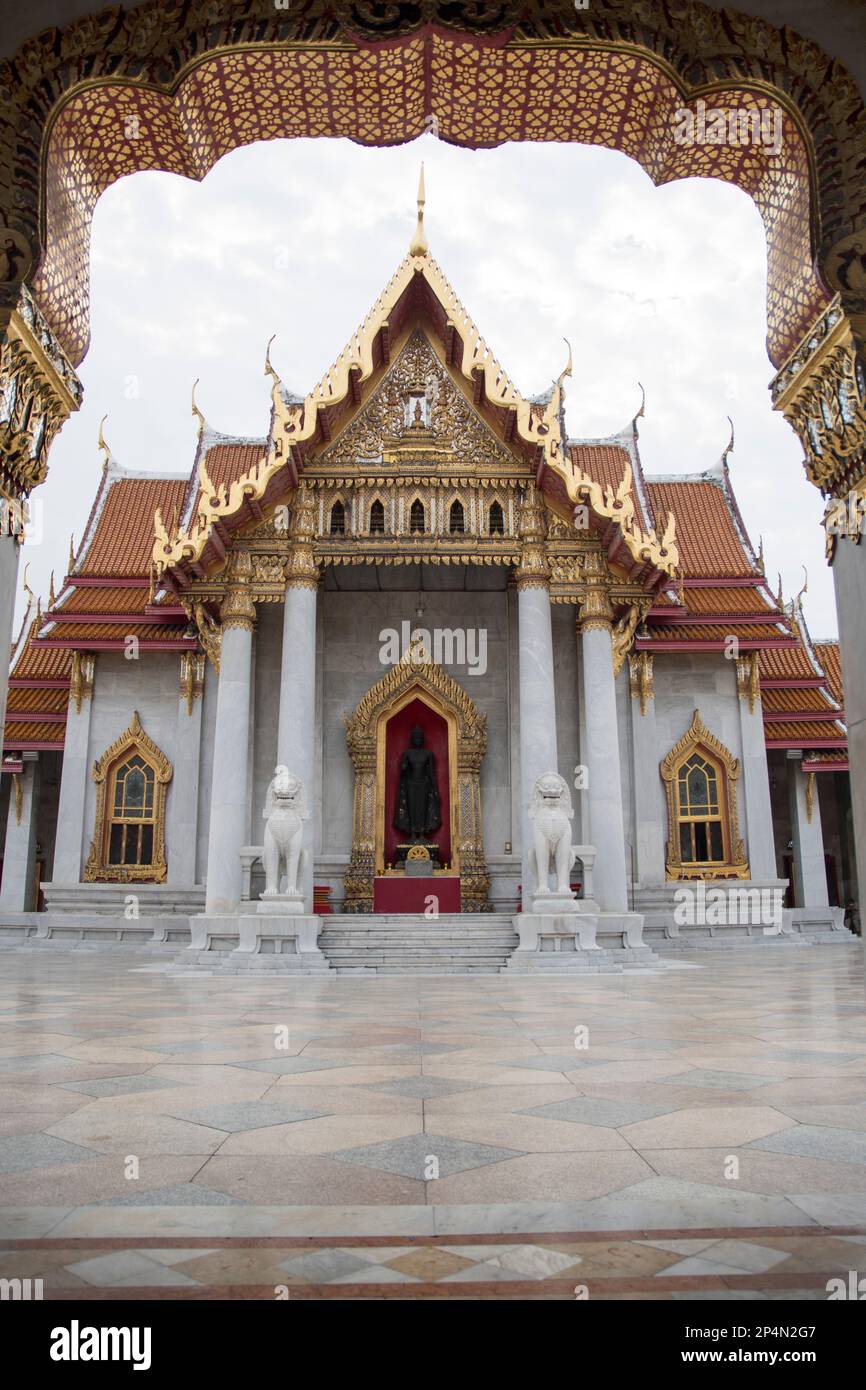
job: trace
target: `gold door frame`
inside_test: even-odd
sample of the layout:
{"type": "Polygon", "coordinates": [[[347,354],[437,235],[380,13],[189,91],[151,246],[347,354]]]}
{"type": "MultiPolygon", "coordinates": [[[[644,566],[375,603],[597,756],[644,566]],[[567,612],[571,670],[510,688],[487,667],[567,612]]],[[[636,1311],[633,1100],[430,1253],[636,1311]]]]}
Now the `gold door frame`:
{"type": "Polygon", "coordinates": [[[345,716],[348,749],[354,768],[353,838],[351,859],[345,880],[346,912],[372,912],[373,879],[384,867],[384,812],[385,732],[389,718],[412,699],[419,698],[447,720],[449,733],[449,794],[451,821],[451,863],[460,873],[462,906],[465,911],[486,911],[489,882],[483,848],[480,788],[480,767],[487,746],[486,719],[463,688],[437,664],[429,660],[421,644],[414,639],[405,655],[362,699],[351,716],[345,716]]]}
{"type": "Polygon", "coordinates": [[[457,804],[457,722],[454,713],[439,699],[419,683],[411,686],[382,710],[377,718],[376,737],[376,782],[375,813],[376,819],[375,874],[382,874],[386,868],[384,856],[386,790],[385,783],[387,746],[387,727],[392,717],[417,698],[445,720],[448,731],[448,791],[449,799],[450,869],[459,874],[460,864],[457,804]]]}

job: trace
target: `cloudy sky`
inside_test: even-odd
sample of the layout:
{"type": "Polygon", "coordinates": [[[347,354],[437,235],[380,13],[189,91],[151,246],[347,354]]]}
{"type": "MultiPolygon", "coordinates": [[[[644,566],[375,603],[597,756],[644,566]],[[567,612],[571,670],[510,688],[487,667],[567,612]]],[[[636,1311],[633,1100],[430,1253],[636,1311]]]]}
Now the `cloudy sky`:
{"type": "Polygon", "coordinates": [[[479,153],[455,149],[426,136],[408,147],[369,151],[345,141],[281,141],[235,151],[218,163],[201,185],[156,171],[125,178],[106,192],[95,212],[92,253],[92,346],[81,368],[86,401],[53,446],[49,483],[39,492],[36,542],[25,546],[32,588],[47,595],[50,569],[65,573],[70,531],[80,538],[99,478],[98,424],[108,414],[105,435],[117,461],[133,470],[189,470],[197,431],[190,410],[190,385],[199,377],[198,403],[211,425],[224,432],[264,435],[270,409],[263,361],[266,342],[276,332],[272,360],[286,385],[303,395],[333,360],[404,256],[412,229],[419,162],[425,160],[428,240],[435,256],[502,364],[526,395],[544,390],[565,364],[564,337],[574,348],[574,377],[567,387],[567,422],[571,436],[604,436],[623,428],[639,407],[641,380],[648,396],[639,445],[647,474],[698,471],[716,463],[736,423],[733,481],[754,544],[761,533],[772,587],[780,570],[787,597],[799,590],[808,566],[807,616],[814,637],[836,631],[831,575],[823,559],[820,498],[803,476],[798,443],[770,406],[767,386],[773,371],[765,350],[765,247],[762,223],[751,201],[735,187],[695,179],[655,189],[640,168],[619,153],[568,145],[516,145],[479,153]]]}

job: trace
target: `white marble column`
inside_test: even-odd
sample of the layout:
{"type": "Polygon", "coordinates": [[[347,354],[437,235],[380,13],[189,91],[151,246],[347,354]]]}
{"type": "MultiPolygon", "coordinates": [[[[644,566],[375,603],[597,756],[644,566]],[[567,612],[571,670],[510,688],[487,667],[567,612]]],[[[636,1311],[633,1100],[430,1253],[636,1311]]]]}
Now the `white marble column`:
{"type": "Polygon", "coordinates": [[[611,622],[603,613],[586,608],[580,624],[583,666],[583,690],[585,705],[587,740],[584,760],[587,768],[586,798],[589,806],[589,837],[597,852],[594,874],[595,897],[604,912],[628,912],[628,903],[623,809],[611,622]]]}
{"type": "Polygon", "coordinates": [[[215,728],[206,885],[206,915],[237,912],[241,898],[242,870],[239,852],[249,837],[247,786],[249,773],[248,742],[251,712],[251,670],[255,607],[244,587],[229,589],[222,608],[222,634],[215,728]]]}
{"type": "Polygon", "coordinates": [[[630,707],[633,764],[632,775],[634,810],[636,871],[639,887],[659,886],[665,882],[665,800],[660,774],[654,691],[653,656],[646,651],[629,657],[630,707]]]}
{"type": "Polygon", "coordinates": [[[177,713],[177,734],[173,776],[168,795],[166,838],[168,864],[167,881],[170,886],[191,887],[195,884],[201,742],[201,731],[205,656],[195,652],[183,652],[180,663],[180,690],[177,713]]]}
{"type": "Polygon", "coordinates": [[[753,669],[757,653],[737,661],[737,677],[741,739],[742,807],[745,813],[747,854],[751,878],[758,880],[775,880],[778,876],[774,839],[770,784],[760,690],[753,669]]]}
{"type": "MultiPolygon", "coordinates": [[[[866,661],[862,658],[866,645],[866,542],[855,543],[852,536],[839,536],[836,541],[832,564],[838,616],[840,652],[844,686],[846,727],[847,725],[853,827],[857,874],[862,903],[866,882],[866,661]]],[[[866,529],[860,521],[861,536],[866,529]]]]}
{"type": "Polygon", "coordinates": [[[546,773],[558,771],[552,630],[549,593],[546,580],[518,579],[519,738],[520,745],[522,893],[523,911],[530,911],[532,898],[537,886],[535,875],[529,864],[529,853],[533,842],[529,816],[533,787],[538,778],[546,773]]]}
{"type": "Polygon", "coordinates": [[[793,861],[795,908],[829,907],[829,898],[818,790],[815,773],[804,773],[799,758],[789,757],[787,761],[788,785],[793,861]]]}
{"type": "MultiPolygon", "coordinates": [[[[0,652],[7,653],[11,650],[15,602],[16,598],[19,555],[20,545],[14,534],[8,534],[5,526],[0,529],[0,652]]],[[[0,666],[0,730],[4,729],[9,677],[8,662],[5,656],[0,666]]],[[[0,520],[8,520],[5,503],[0,511],[0,520]]]]}
{"type": "Polygon", "coordinates": [[[91,765],[90,735],[94,670],[94,659],[92,655],[74,652],[65,734],[52,877],[53,885],[66,886],[78,884],[81,879],[82,857],[85,839],[88,845],[94,826],[85,826],[84,819],[87,788],[91,765]]]}
{"type": "Polygon", "coordinates": [[[0,895],[0,911],[12,912],[35,911],[37,898],[35,880],[37,837],[37,820],[40,778],[39,754],[24,752],[23,757],[23,770],[11,781],[0,895]]]}
{"type": "Polygon", "coordinates": [[[316,580],[308,582],[290,581],[285,597],[276,764],[285,765],[303,784],[311,815],[304,827],[305,866],[298,885],[304,896],[304,911],[311,914],[313,909],[313,876],[315,845],[316,747],[316,615],[317,603],[316,580]]]}

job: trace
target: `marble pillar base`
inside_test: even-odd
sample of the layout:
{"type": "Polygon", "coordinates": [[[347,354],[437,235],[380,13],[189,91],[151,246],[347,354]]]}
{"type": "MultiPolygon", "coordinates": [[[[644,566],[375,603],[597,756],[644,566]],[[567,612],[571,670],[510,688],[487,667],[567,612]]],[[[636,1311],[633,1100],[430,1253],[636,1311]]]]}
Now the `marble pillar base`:
{"type": "Polygon", "coordinates": [[[299,891],[292,892],[270,894],[266,892],[261,894],[256,910],[259,914],[280,916],[289,915],[300,915],[304,913],[304,895],[299,891]]]}
{"type": "Polygon", "coordinates": [[[238,917],[239,939],[234,953],[289,953],[322,955],[317,942],[323,919],[317,915],[299,914],[293,911],[279,915],[269,910],[263,921],[258,914],[238,917]]]}
{"type": "MultiPolygon", "coordinates": [[[[520,940],[516,951],[536,951],[542,949],[541,940],[550,940],[552,949],[560,948],[566,943],[567,949],[593,950],[598,949],[596,939],[598,914],[576,912],[572,905],[565,911],[560,910],[538,911],[534,903],[532,912],[515,915],[514,924],[520,940]],[[556,938],[569,938],[568,942],[564,943],[556,938]]],[[[555,900],[552,895],[535,901],[551,903],[555,900]]]]}

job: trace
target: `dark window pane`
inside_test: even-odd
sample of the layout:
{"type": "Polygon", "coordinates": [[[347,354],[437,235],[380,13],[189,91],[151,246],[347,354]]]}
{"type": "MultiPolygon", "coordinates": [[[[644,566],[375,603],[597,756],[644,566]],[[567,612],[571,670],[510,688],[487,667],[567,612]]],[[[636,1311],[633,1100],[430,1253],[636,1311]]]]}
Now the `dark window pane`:
{"type": "Polygon", "coordinates": [[[345,534],[345,512],[343,504],[338,501],[334,505],[331,511],[330,518],[330,533],[333,535],[340,535],[345,534]]]}
{"type": "Polygon", "coordinates": [[[111,826],[109,846],[109,853],[108,860],[109,864],[120,864],[122,861],[122,847],[123,831],[124,827],[120,824],[115,823],[111,826]]]}
{"type": "Polygon", "coordinates": [[[710,844],[711,852],[709,857],[715,862],[722,862],[724,858],[722,826],[720,822],[712,822],[710,826],[710,844]]]}
{"type": "Polygon", "coordinates": [[[139,816],[143,813],[146,784],[146,780],[143,770],[139,768],[134,768],[128,772],[125,782],[126,815],[139,816]]]}
{"type": "Polygon", "coordinates": [[[153,827],[150,823],[140,827],[141,845],[139,860],[140,864],[151,864],[153,861],[153,827]]]}
{"type": "Polygon", "coordinates": [[[495,502],[491,504],[489,512],[489,530],[490,534],[504,534],[504,520],[502,508],[499,503],[495,502]]]}
{"type": "Polygon", "coordinates": [[[695,856],[696,862],[705,862],[708,858],[708,846],[707,825],[702,822],[694,822],[695,856]]]}
{"type": "Polygon", "coordinates": [[[134,826],[126,826],[126,839],[122,862],[126,865],[132,865],[138,863],[138,844],[139,828],[134,826]]]}
{"type": "Polygon", "coordinates": [[[412,503],[410,514],[410,533],[424,533],[425,529],[425,519],[424,506],[420,500],[417,500],[412,503]]]}
{"type": "Polygon", "coordinates": [[[464,533],[465,528],[463,507],[459,501],[455,501],[450,508],[449,529],[452,534],[464,533]]]}
{"type": "Polygon", "coordinates": [[[680,848],[681,862],[685,863],[689,863],[693,862],[691,843],[690,825],[688,823],[680,824],[680,848]]]}

